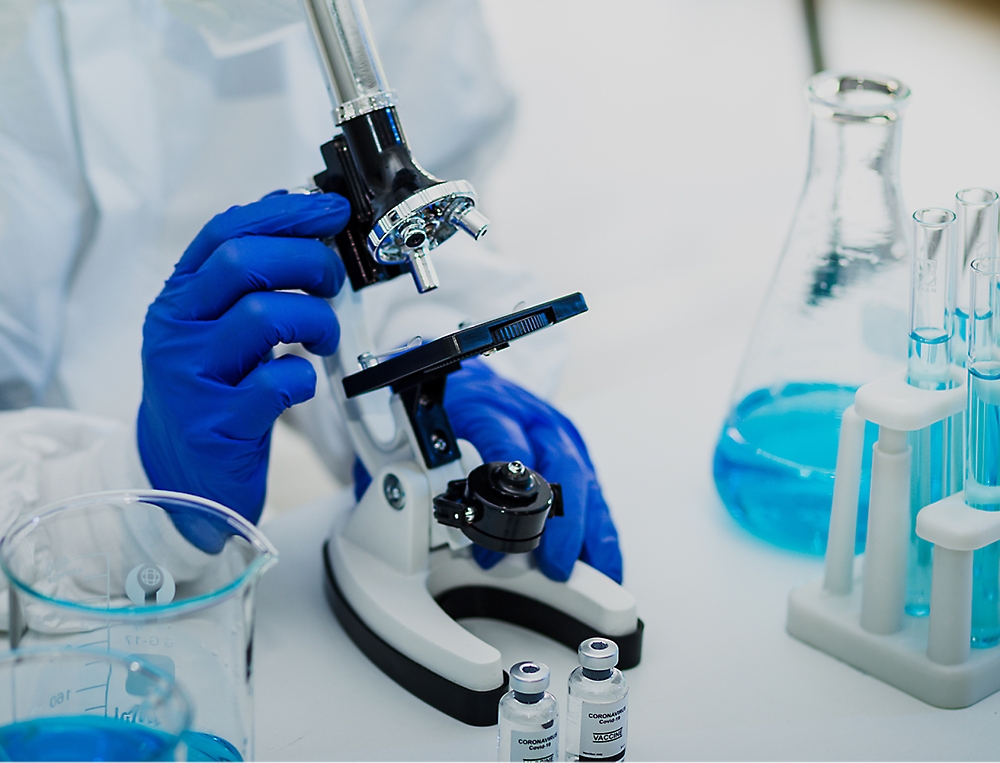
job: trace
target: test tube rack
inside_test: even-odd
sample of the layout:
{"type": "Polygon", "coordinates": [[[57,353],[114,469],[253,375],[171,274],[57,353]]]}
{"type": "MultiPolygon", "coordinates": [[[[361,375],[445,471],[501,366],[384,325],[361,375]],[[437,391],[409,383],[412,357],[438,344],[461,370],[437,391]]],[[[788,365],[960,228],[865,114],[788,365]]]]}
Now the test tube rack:
{"type": "Polygon", "coordinates": [[[934,543],[930,614],[923,618],[905,614],[907,555],[910,532],[910,485],[911,451],[907,435],[964,411],[967,399],[963,369],[953,368],[953,389],[934,391],[907,385],[905,370],[861,386],[842,419],[824,577],[792,590],[789,599],[787,630],[793,636],[932,705],[944,708],[964,708],[1000,689],[1000,648],[970,650],[973,551],[1000,540],[1000,512],[986,512],[965,505],[963,491],[920,509],[915,530],[921,538],[934,543]],[[873,450],[866,553],[856,561],[854,551],[866,420],[880,428],[873,450]]]}

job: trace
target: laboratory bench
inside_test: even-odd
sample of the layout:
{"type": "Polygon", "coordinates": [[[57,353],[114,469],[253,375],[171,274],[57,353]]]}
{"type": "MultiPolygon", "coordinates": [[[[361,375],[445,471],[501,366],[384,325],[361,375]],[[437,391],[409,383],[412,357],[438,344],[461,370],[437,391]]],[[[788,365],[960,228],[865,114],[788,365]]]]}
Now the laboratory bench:
{"type": "MultiPolygon", "coordinates": [[[[1000,753],[1000,692],[964,710],[938,710],[794,639],[784,631],[788,592],[822,574],[822,559],[771,548],[742,530],[725,510],[712,485],[712,454],[754,318],[778,258],[802,186],[807,152],[807,114],[801,90],[811,70],[799,3],[794,0],[575,4],[487,0],[485,7],[500,58],[519,100],[519,116],[506,152],[479,189],[498,252],[532,266],[554,295],[580,290],[587,296],[590,312],[564,326],[569,355],[556,401],[584,434],[621,535],[627,588],[635,594],[646,631],[641,665],[626,673],[631,686],[628,755],[631,759],[996,759],[1000,753]]],[[[258,759],[495,760],[496,728],[472,728],[447,717],[402,690],[368,661],[340,628],[324,598],[321,547],[337,513],[350,509],[350,490],[342,487],[268,519],[262,527],[281,552],[281,562],[261,580],[255,649],[258,759]]],[[[914,90],[903,131],[902,180],[906,207],[951,206],[954,192],[966,186],[1000,186],[1000,19],[990,5],[968,2],[825,0],[819,6],[827,66],[887,72],[914,90]]],[[[529,658],[549,664],[561,703],[576,654],[541,636],[503,623],[471,619],[465,626],[500,649],[506,664],[529,658]]]]}

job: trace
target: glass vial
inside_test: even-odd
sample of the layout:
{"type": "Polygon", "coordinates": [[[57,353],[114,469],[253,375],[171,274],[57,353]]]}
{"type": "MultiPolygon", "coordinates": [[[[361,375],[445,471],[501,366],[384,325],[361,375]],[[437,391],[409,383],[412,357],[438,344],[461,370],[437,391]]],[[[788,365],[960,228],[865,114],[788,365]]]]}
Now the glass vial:
{"type": "Polygon", "coordinates": [[[628,724],[628,688],[623,673],[615,667],[618,661],[618,647],[611,639],[591,638],[581,643],[578,649],[580,666],[571,673],[568,682],[567,715],[565,741],[566,761],[590,760],[618,761],[625,758],[628,724]]]}
{"type": "MultiPolygon", "coordinates": [[[[748,347],[714,458],[714,476],[719,493],[731,514],[752,533],[779,546],[819,554],[826,549],[840,418],[860,385],[899,368],[906,356],[907,280],[902,263],[907,252],[907,228],[900,195],[899,158],[902,118],[911,91],[896,78],[865,74],[822,72],[809,80],[806,91],[811,117],[809,168],[802,196],[777,270],[748,347]]],[[[871,448],[877,431],[869,426],[858,520],[858,549],[864,547],[871,448]]]]}
{"type": "MultiPolygon", "coordinates": [[[[921,389],[942,390],[952,388],[952,340],[955,321],[956,254],[955,241],[956,215],[948,209],[932,208],[915,211],[913,215],[913,248],[912,252],[909,345],[907,368],[907,384],[921,389]]],[[[908,437],[911,448],[910,523],[905,611],[912,616],[925,616],[929,613],[930,601],[933,545],[916,534],[916,516],[922,508],[960,489],[963,464],[961,416],[955,416],[918,431],[910,432],[908,437]]]]}
{"type": "Polygon", "coordinates": [[[558,706],[555,697],[545,689],[549,686],[550,674],[548,667],[541,663],[526,661],[513,665],[509,672],[510,691],[501,698],[499,705],[498,761],[553,761],[558,759],[558,706]]]}
{"type": "MultiPolygon", "coordinates": [[[[991,257],[974,260],[971,267],[970,318],[968,337],[967,380],[968,390],[965,495],[967,504],[983,511],[1000,511],[1000,258],[991,257]]],[[[1000,543],[994,543],[973,553],[973,578],[971,642],[974,648],[988,648],[1000,644],[1000,543]]]]}

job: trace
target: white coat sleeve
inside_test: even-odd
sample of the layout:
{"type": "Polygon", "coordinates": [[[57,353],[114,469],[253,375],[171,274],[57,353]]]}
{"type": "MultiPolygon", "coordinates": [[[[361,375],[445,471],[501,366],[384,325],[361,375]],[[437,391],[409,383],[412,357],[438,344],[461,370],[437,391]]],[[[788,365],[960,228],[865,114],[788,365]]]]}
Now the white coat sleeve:
{"type": "Polygon", "coordinates": [[[77,127],[72,108],[72,87],[62,64],[60,11],[56,4],[8,0],[0,11],[0,409],[22,408],[29,405],[60,403],[61,397],[54,384],[66,310],[66,297],[73,272],[89,242],[96,219],[96,209],[79,161],[77,127]]]}
{"type": "MultiPolygon", "coordinates": [[[[138,454],[133,428],[112,420],[86,415],[63,409],[30,408],[0,413],[0,533],[6,534],[19,519],[51,503],[82,493],[112,489],[149,489],[149,485],[138,454]]],[[[8,617],[8,596],[0,594],[0,628],[6,628],[8,617]]],[[[6,578],[0,578],[0,592],[7,587],[6,578]]]]}

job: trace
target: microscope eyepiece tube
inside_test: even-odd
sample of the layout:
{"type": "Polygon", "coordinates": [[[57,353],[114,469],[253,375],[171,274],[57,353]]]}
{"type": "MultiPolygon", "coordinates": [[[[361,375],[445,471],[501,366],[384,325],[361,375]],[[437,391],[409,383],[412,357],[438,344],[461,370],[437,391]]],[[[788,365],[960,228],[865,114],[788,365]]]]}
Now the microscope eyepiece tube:
{"type": "Polygon", "coordinates": [[[360,289],[409,271],[422,294],[438,287],[438,278],[427,254],[460,230],[479,240],[489,228],[489,220],[476,209],[476,194],[468,181],[442,181],[419,166],[412,155],[396,111],[394,93],[388,88],[363,0],[302,0],[332,104],[334,120],[341,132],[321,148],[327,169],[313,177],[319,190],[348,197],[353,212],[346,228],[335,239],[353,288],[360,289]]]}
{"type": "Polygon", "coordinates": [[[374,42],[374,38],[363,3],[358,0],[303,0],[306,15],[313,29],[313,36],[331,99],[337,124],[369,112],[395,105],[395,94],[390,90],[374,42]]]}

